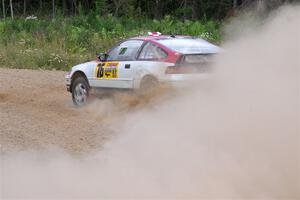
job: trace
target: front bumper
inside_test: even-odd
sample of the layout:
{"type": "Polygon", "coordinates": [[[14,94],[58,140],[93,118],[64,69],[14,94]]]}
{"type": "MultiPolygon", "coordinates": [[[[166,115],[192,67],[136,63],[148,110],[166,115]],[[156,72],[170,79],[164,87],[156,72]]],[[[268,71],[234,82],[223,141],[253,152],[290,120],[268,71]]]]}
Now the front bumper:
{"type": "Polygon", "coordinates": [[[65,81],[68,93],[69,92],[71,92],[71,75],[70,74],[66,74],[65,77],[65,81]]]}

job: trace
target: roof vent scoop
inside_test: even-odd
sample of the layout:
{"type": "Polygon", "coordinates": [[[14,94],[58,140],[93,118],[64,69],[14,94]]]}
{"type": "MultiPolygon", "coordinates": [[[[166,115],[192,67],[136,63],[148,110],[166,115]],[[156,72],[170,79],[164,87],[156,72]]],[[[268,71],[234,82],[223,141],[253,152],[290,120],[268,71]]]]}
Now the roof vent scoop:
{"type": "Polygon", "coordinates": [[[161,33],[159,32],[148,32],[149,37],[150,36],[157,37],[161,35],[161,33]]]}

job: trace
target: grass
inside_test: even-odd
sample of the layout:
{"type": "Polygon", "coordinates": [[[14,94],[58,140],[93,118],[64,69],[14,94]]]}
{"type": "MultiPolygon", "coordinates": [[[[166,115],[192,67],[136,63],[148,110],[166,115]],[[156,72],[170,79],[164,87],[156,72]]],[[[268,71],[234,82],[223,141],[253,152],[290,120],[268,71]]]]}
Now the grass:
{"type": "Polygon", "coordinates": [[[18,18],[14,20],[4,20],[0,21],[0,67],[38,69],[38,68],[45,69],[68,70],[74,65],[95,58],[96,52],[105,52],[118,41],[134,36],[140,35],[144,35],[149,31],[158,31],[164,34],[180,34],[198,36],[217,43],[221,40],[219,32],[220,23],[213,21],[181,21],[173,19],[168,16],[161,20],[154,20],[146,18],[115,18],[110,15],[104,17],[92,14],[85,16],[78,16],[65,18],[59,16],[54,19],[37,19],[34,17],[22,18],[18,18]]]}

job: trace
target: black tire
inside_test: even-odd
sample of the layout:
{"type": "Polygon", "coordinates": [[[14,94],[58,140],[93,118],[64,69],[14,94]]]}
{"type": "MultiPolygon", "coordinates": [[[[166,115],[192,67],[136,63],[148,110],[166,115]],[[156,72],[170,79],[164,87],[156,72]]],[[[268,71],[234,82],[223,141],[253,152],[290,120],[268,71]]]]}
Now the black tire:
{"type": "Polygon", "coordinates": [[[90,90],[87,80],[83,77],[77,77],[72,84],[72,99],[75,106],[82,106],[86,105],[87,101],[88,101],[89,93],[89,88],[90,90]]]}
{"type": "Polygon", "coordinates": [[[149,93],[156,89],[158,86],[158,82],[156,78],[152,76],[145,76],[141,81],[140,85],[140,89],[139,90],[141,94],[144,94],[149,93]]]}

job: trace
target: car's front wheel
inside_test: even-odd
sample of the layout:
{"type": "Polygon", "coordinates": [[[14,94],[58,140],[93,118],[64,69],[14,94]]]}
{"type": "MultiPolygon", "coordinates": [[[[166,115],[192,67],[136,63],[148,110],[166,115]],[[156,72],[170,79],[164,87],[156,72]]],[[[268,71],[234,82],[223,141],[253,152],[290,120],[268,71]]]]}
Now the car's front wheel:
{"type": "Polygon", "coordinates": [[[88,83],[85,78],[81,77],[77,77],[74,81],[72,85],[72,98],[74,105],[78,106],[82,106],[86,104],[89,96],[89,87],[88,83]]]}

